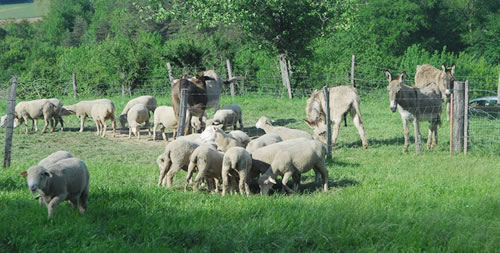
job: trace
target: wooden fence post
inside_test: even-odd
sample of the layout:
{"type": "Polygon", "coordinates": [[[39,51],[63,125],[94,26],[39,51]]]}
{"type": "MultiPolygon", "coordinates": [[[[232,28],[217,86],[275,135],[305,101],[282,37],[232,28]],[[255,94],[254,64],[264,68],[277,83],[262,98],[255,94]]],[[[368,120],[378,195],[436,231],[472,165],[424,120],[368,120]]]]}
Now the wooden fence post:
{"type": "MultiPolygon", "coordinates": [[[[230,61],[228,58],[226,61],[228,76],[228,81],[230,78],[231,80],[233,76],[232,74],[232,70],[231,66],[230,61]]],[[[235,91],[234,82],[231,82],[230,85],[231,96],[234,97],[235,97],[235,91]]]]}
{"type": "Polygon", "coordinates": [[[11,159],[11,151],[14,123],[14,118],[16,102],[17,77],[15,75],[12,80],[12,84],[9,93],[8,97],[7,110],[6,128],[5,141],[5,151],[4,156],[3,167],[6,168],[10,167],[11,159]]]}
{"type": "Polygon", "coordinates": [[[280,54],[280,68],[282,76],[283,84],[288,90],[288,94],[290,99],[292,99],[292,95],[290,82],[288,69],[287,64],[286,56],[284,54],[280,54]]]}
{"type": "Polygon", "coordinates": [[[351,73],[351,83],[352,87],[355,87],[355,77],[354,79],[355,71],[355,55],[352,55],[351,73]]]}
{"type": "Polygon", "coordinates": [[[331,128],[330,109],[329,94],[329,90],[327,86],[324,86],[323,89],[323,93],[325,97],[326,111],[326,115],[327,135],[327,159],[331,159],[332,155],[331,156],[332,151],[331,134],[331,128]]]}
{"type": "MultiPolygon", "coordinates": [[[[178,127],[176,136],[183,136],[184,134],[184,130],[186,126],[186,117],[187,105],[187,101],[188,89],[182,89],[181,92],[181,99],[179,108],[178,127]]],[[[186,127],[190,127],[192,126],[188,126],[186,127]]]]}
{"type": "Polygon", "coordinates": [[[171,64],[168,61],[166,65],[167,65],[167,67],[168,73],[171,86],[173,85],[174,79],[173,77],[171,64]]]}
{"type": "Polygon", "coordinates": [[[464,145],[464,128],[465,102],[464,104],[465,96],[465,82],[455,82],[453,94],[454,94],[453,109],[453,153],[460,153],[462,148],[464,145]]]}
{"type": "Polygon", "coordinates": [[[74,71],[72,74],[73,88],[73,92],[74,98],[77,98],[77,83],[76,74],[74,71]]]}
{"type": "Polygon", "coordinates": [[[464,115],[464,154],[467,154],[468,150],[468,115],[469,105],[468,101],[469,101],[468,95],[469,87],[469,82],[467,79],[465,83],[464,100],[464,108],[465,106],[464,115]]]}
{"type": "MultiPolygon", "coordinates": [[[[451,118],[449,120],[450,124],[449,135],[449,147],[450,155],[453,151],[453,131],[454,125],[453,127],[454,121],[453,122],[454,114],[454,105],[454,93],[451,93],[450,96],[450,116],[451,118]]],[[[453,87],[457,87],[457,83],[455,80],[454,84],[455,86],[453,87]]]]}

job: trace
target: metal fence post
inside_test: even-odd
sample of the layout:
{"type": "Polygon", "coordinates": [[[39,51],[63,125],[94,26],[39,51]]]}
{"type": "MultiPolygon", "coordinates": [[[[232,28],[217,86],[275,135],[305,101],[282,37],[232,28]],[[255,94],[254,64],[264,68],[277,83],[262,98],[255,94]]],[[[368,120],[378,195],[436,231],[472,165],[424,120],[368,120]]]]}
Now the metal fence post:
{"type": "Polygon", "coordinates": [[[6,131],[5,140],[5,151],[4,156],[3,167],[6,168],[10,167],[11,159],[11,150],[13,134],[14,123],[14,119],[16,100],[17,78],[15,75],[12,80],[12,84],[9,93],[7,107],[6,131]]]}
{"type": "Polygon", "coordinates": [[[328,87],[324,85],[323,89],[323,93],[325,97],[326,111],[326,116],[327,136],[327,159],[331,159],[332,155],[331,154],[332,150],[331,135],[331,129],[330,110],[329,91],[328,87]]]}
{"type": "MultiPolygon", "coordinates": [[[[178,119],[179,119],[178,124],[177,135],[175,136],[183,136],[184,134],[184,130],[186,126],[186,116],[187,106],[187,101],[188,89],[182,89],[181,92],[181,98],[179,110],[179,115],[178,119]]],[[[189,126],[187,126],[187,127],[191,127],[189,126]]]]}
{"type": "Polygon", "coordinates": [[[464,92],[465,82],[455,82],[454,90],[453,113],[453,153],[460,153],[462,148],[464,145],[464,125],[465,105],[464,101],[465,96],[464,92]]]}

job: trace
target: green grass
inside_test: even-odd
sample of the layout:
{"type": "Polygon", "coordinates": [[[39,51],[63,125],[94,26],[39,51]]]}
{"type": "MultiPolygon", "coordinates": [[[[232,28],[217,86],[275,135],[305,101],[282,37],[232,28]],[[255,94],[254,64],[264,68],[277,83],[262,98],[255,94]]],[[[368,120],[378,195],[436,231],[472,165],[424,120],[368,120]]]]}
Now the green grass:
{"type": "Polygon", "coordinates": [[[42,16],[40,12],[36,7],[34,3],[23,3],[21,4],[0,4],[0,20],[3,19],[11,19],[24,18],[37,17],[42,16]]]}
{"type": "MultiPolygon", "coordinates": [[[[154,160],[164,149],[165,143],[145,138],[139,141],[126,139],[124,133],[116,138],[100,138],[93,135],[93,122],[87,121],[87,132],[77,133],[78,123],[75,116],[66,117],[65,122],[71,131],[42,134],[37,133],[26,136],[21,128],[15,129],[11,168],[0,170],[0,252],[18,251],[59,252],[65,251],[88,252],[104,251],[109,252],[122,251],[144,252],[171,251],[213,251],[218,252],[251,251],[320,251],[324,252],[341,251],[426,251],[497,252],[500,247],[500,179],[498,147],[492,147],[488,152],[471,150],[469,155],[449,155],[448,150],[448,122],[439,129],[440,143],[436,150],[424,150],[421,155],[415,154],[415,147],[411,144],[409,153],[402,153],[402,128],[399,113],[390,113],[385,93],[362,97],[362,112],[370,148],[364,150],[350,119],[348,128],[342,127],[332,161],[328,162],[330,189],[325,193],[319,191],[312,185],[314,175],[311,171],[303,176],[302,192],[291,195],[275,194],[268,196],[251,195],[251,197],[210,195],[205,192],[183,192],[184,171],[175,178],[173,191],[156,187],[159,170],[154,160]],[[91,174],[89,209],[86,215],[82,216],[65,203],[57,207],[57,216],[50,221],[47,217],[47,209],[38,205],[27,188],[26,181],[17,174],[56,150],[67,150],[87,163],[91,174]]],[[[305,100],[254,96],[241,98],[224,97],[222,104],[237,103],[242,106],[246,131],[253,135],[262,133],[253,127],[258,118],[264,115],[288,126],[310,131],[303,121],[305,100]]],[[[113,97],[118,115],[129,98],[113,97]]],[[[159,105],[169,103],[168,97],[157,97],[159,105]]],[[[5,101],[0,101],[0,114],[5,114],[5,101]]],[[[65,98],[62,103],[71,104],[77,100],[65,98]]],[[[427,123],[422,123],[422,133],[426,134],[427,123]]],[[[5,139],[5,130],[0,130],[0,139],[5,139]]]]}

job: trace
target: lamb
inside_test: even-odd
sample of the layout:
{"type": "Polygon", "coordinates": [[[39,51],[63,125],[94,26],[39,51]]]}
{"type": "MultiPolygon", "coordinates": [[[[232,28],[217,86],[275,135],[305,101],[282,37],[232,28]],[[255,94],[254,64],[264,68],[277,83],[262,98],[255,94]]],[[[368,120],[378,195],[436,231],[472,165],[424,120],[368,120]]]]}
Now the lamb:
{"type": "Polygon", "coordinates": [[[296,176],[306,172],[313,168],[317,175],[320,174],[322,177],[322,181],[323,191],[327,192],[328,186],[328,171],[325,165],[325,160],[326,148],[319,141],[311,140],[309,141],[305,141],[299,145],[292,145],[284,147],[279,151],[276,154],[272,161],[271,166],[258,180],[262,195],[267,195],[272,184],[276,184],[275,178],[278,174],[282,176],[282,182],[283,186],[288,192],[292,193],[298,189],[299,184],[296,182],[293,190],[286,185],[288,179],[292,176],[296,176]]]}
{"type": "Polygon", "coordinates": [[[221,179],[223,156],[224,158],[224,153],[218,151],[208,145],[201,145],[193,151],[190,157],[190,161],[187,174],[185,187],[185,191],[187,191],[188,184],[192,178],[195,168],[199,171],[196,177],[193,182],[193,191],[196,192],[201,179],[206,178],[210,192],[217,192],[218,188],[217,187],[220,177],[221,179]],[[215,188],[213,184],[214,182],[215,179],[215,188]]]}
{"type": "Polygon", "coordinates": [[[218,125],[222,124],[222,129],[225,130],[227,125],[228,126],[233,126],[233,130],[236,130],[237,121],[238,123],[239,121],[240,129],[243,129],[242,116],[242,111],[239,105],[235,104],[231,104],[231,105],[224,106],[222,109],[217,111],[214,115],[213,119],[213,123],[214,125],[218,125]]]}
{"type": "Polygon", "coordinates": [[[130,109],[127,114],[127,119],[129,127],[129,139],[130,139],[133,132],[137,137],[137,139],[140,139],[140,124],[144,123],[148,130],[148,134],[150,137],[151,133],[149,123],[149,112],[147,107],[143,104],[137,104],[130,108],[130,109]]]}
{"type": "Polygon", "coordinates": [[[168,138],[164,132],[166,128],[170,129],[174,129],[174,138],[176,137],[177,121],[177,119],[174,114],[173,108],[169,106],[160,106],[155,109],[154,114],[153,140],[153,141],[156,140],[156,130],[159,125],[161,125],[161,133],[164,140],[168,141],[168,138]]]}
{"type": "Polygon", "coordinates": [[[229,136],[230,135],[236,139],[245,147],[248,145],[251,140],[249,136],[244,132],[240,130],[235,130],[230,132],[229,131],[229,136]]]}
{"type": "Polygon", "coordinates": [[[68,158],[59,161],[46,167],[39,165],[32,166],[27,170],[20,173],[21,176],[27,177],[27,183],[29,188],[32,193],[39,192],[43,203],[47,206],[49,218],[56,215],[55,209],[59,203],[66,200],[70,201],[71,205],[75,208],[79,207],[80,213],[84,214],[87,211],[89,191],[89,173],[87,167],[84,162],[77,158],[68,158]]]}
{"type": "Polygon", "coordinates": [[[196,133],[201,133],[206,127],[208,119],[206,112],[205,111],[201,119],[201,120],[197,117],[192,118],[191,122],[191,126],[196,133]]]}
{"type": "Polygon", "coordinates": [[[222,195],[224,196],[229,183],[228,175],[231,171],[235,171],[239,176],[239,190],[241,195],[243,195],[244,189],[245,186],[245,192],[247,196],[250,194],[250,191],[247,179],[252,165],[252,156],[248,151],[243,148],[239,147],[232,147],[224,154],[222,168],[222,174],[223,188],[222,195]]]}
{"type": "Polygon", "coordinates": [[[282,140],[286,140],[298,138],[307,138],[305,139],[313,140],[313,138],[310,134],[306,132],[301,130],[288,128],[280,126],[273,126],[271,122],[268,118],[264,117],[261,117],[256,124],[256,127],[262,129],[267,133],[274,133],[279,135],[282,139],[282,140]]]}
{"type": "Polygon", "coordinates": [[[115,109],[113,103],[96,103],[92,106],[91,111],[91,115],[90,115],[94,120],[96,124],[96,135],[99,136],[104,137],[106,132],[107,126],[106,121],[109,120],[112,122],[113,136],[114,137],[115,137],[116,129],[116,123],[114,113],[115,109]]]}
{"type": "Polygon", "coordinates": [[[160,169],[160,174],[158,182],[158,186],[165,186],[166,183],[167,188],[171,188],[173,179],[180,169],[187,171],[190,160],[189,161],[190,157],[193,152],[200,144],[196,142],[188,140],[186,138],[192,135],[188,135],[181,138],[180,137],[167,145],[164,152],[157,159],[157,163],[160,169]]]}
{"type": "Polygon", "coordinates": [[[33,120],[34,124],[37,119],[44,119],[45,123],[42,133],[46,133],[45,132],[50,121],[51,127],[50,131],[53,132],[54,128],[53,120],[52,119],[56,113],[56,109],[54,104],[47,99],[36,100],[23,102],[18,103],[15,108],[15,115],[16,121],[13,127],[16,127],[24,122],[25,124],[25,133],[28,134],[28,120],[33,120]]]}
{"type": "Polygon", "coordinates": [[[112,101],[108,99],[96,99],[98,100],[82,101],[81,101],[76,104],[71,105],[67,106],[63,106],[63,110],[66,115],[68,113],[72,114],[76,114],[77,117],[80,118],[80,128],[79,132],[83,132],[84,128],[84,124],[85,120],[87,117],[91,117],[91,111],[94,104],[99,103],[107,103],[112,104],[112,105],[114,109],[114,105],[112,101]]]}
{"type": "Polygon", "coordinates": [[[148,111],[153,112],[155,111],[157,107],[157,103],[156,99],[152,96],[141,96],[131,100],[127,103],[120,116],[119,115],[119,120],[122,128],[125,128],[125,124],[127,123],[127,114],[130,109],[135,105],[138,104],[142,104],[146,106],[148,110],[148,111]]]}
{"type": "Polygon", "coordinates": [[[239,138],[234,138],[231,134],[227,134],[221,129],[215,126],[211,126],[215,132],[215,143],[217,144],[217,148],[219,151],[226,152],[229,148],[239,146],[237,147],[241,147],[246,148],[245,144],[243,144],[239,138]]]}
{"type": "Polygon", "coordinates": [[[277,134],[269,133],[271,134],[265,134],[256,139],[253,140],[249,142],[246,148],[247,152],[252,152],[259,148],[272,144],[277,143],[282,141],[281,137],[277,134]]]}

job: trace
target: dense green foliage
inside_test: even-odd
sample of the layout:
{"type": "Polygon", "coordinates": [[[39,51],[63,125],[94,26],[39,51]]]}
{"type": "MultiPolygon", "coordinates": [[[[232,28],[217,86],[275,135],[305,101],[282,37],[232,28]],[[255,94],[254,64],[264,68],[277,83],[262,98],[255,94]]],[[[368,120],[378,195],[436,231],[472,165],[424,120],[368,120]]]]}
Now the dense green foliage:
{"type": "Polygon", "coordinates": [[[6,81],[16,74],[26,85],[20,89],[28,94],[36,85],[40,96],[65,93],[74,71],[77,75],[80,92],[94,94],[99,90],[108,93],[133,92],[137,89],[161,90],[166,88],[167,79],[166,62],[172,63],[175,78],[212,68],[226,77],[225,60],[231,60],[235,74],[244,76],[247,84],[272,86],[280,84],[277,54],[285,54],[291,62],[293,88],[314,88],[346,82],[352,55],[356,55],[356,77],[361,87],[384,87],[383,70],[387,68],[396,71],[406,70],[411,77],[417,64],[431,63],[435,66],[457,64],[456,75],[460,81],[472,76],[478,82],[471,87],[493,90],[500,70],[500,7],[495,0],[466,1],[452,0],[439,1],[431,0],[375,0],[371,1],[357,0],[300,1],[270,0],[256,1],[178,0],[165,1],[153,0],[50,0],[36,1],[40,9],[46,8],[47,12],[42,21],[34,23],[20,22],[0,28],[0,80],[6,81]]]}
{"type": "MultiPolygon", "coordinates": [[[[421,155],[416,155],[412,144],[409,153],[402,153],[403,131],[399,114],[390,112],[385,91],[362,96],[362,113],[370,148],[363,149],[356,130],[348,118],[348,127],[342,127],[332,161],[328,163],[330,189],[324,194],[314,184],[314,172],[309,172],[302,177],[303,184],[300,193],[289,195],[276,193],[271,196],[252,195],[248,198],[239,196],[208,194],[204,186],[199,193],[183,192],[185,172],[181,171],[174,180],[174,188],[170,190],[156,186],[159,170],[155,162],[157,156],[163,151],[165,143],[148,138],[144,129],[141,141],[126,139],[126,130],[113,139],[108,131],[107,138],[95,137],[93,123],[88,119],[84,133],[78,133],[79,121],[74,115],[65,117],[66,128],[64,132],[25,135],[22,128],[15,128],[12,155],[12,167],[0,172],[0,252],[123,252],[193,251],[200,252],[342,252],[362,251],[393,252],[421,251],[444,252],[496,252],[500,246],[500,202],[499,165],[500,161],[498,144],[485,149],[472,146],[468,155],[448,155],[448,121],[439,128],[440,144],[434,151],[424,150],[421,155]],[[58,206],[56,218],[48,220],[47,209],[38,205],[19,172],[29,167],[56,150],[67,150],[84,161],[90,169],[90,196],[88,213],[83,217],[66,202],[58,206]]],[[[265,115],[290,127],[311,131],[302,121],[306,100],[258,96],[222,97],[222,104],[240,103],[244,112],[245,131],[251,135],[262,134],[253,127],[260,116],[265,115]]],[[[129,97],[111,96],[117,111],[122,111],[129,97]]],[[[156,96],[159,104],[169,104],[169,96],[156,96]]],[[[0,99],[0,115],[5,114],[5,101],[0,99]]],[[[78,101],[65,96],[62,103],[71,104],[78,101]]],[[[5,139],[5,130],[0,129],[0,139],[5,139]]],[[[425,136],[427,123],[422,123],[422,131],[425,136]]]]}

